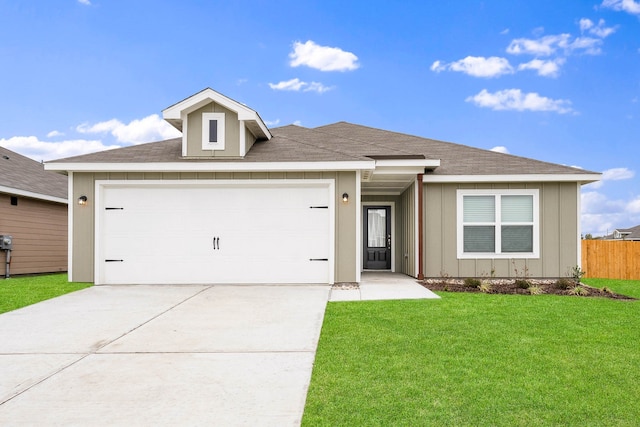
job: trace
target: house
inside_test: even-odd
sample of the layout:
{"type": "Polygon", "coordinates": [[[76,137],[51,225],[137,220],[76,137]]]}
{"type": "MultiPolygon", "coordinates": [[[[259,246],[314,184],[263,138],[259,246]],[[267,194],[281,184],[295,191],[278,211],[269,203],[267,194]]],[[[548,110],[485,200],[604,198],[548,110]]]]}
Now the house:
{"type": "Polygon", "coordinates": [[[615,229],[612,234],[608,235],[603,238],[606,240],[617,240],[636,241],[640,241],[640,225],[625,229],[615,229]]]}
{"type": "Polygon", "coordinates": [[[163,118],[183,133],[183,137],[48,162],[45,169],[68,174],[70,185],[70,276],[72,281],[89,281],[98,284],[223,283],[314,283],[359,282],[363,270],[389,270],[417,277],[469,277],[493,273],[498,277],[511,277],[525,269],[531,277],[560,277],[580,262],[580,185],[601,179],[599,173],[343,122],[312,128],[289,126],[269,129],[256,111],[208,88],[163,110],[163,118]]]}
{"type": "MultiPolygon", "coordinates": [[[[12,245],[9,275],[55,272],[66,271],[68,250],[67,193],[68,185],[66,177],[57,173],[45,171],[42,164],[0,146],[0,235],[12,236],[12,245]]],[[[6,252],[0,251],[0,258],[2,265],[0,276],[4,277],[6,273],[6,252]]]]}

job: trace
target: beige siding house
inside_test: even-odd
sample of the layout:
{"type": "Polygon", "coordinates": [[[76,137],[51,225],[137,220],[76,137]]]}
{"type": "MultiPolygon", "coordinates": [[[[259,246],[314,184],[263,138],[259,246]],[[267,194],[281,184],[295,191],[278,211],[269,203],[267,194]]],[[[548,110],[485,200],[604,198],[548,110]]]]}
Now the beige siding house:
{"type": "Polygon", "coordinates": [[[70,278],[74,281],[89,281],[97,284],[224,283],[316,283],[359,282],[362,271],[377,270],[400,272],[417,278],[442,276],[467,277],[493,274],[497,277],[511,277],[525,270],[530,277],[560,277],[580,262],[580,185],[601,179],[598,173],[430,139],[341,122],[315,128],[292,126],[268,129],[256,111],[208,88],[162,111],[165,120],[181,131],[183,137],[49,162],[46,169],[67,174],[70,181],[70,278]]]}
{"type": "MultiPolygon", "coordinates": [[[[0,146],[0,235],[12,236],[12,246],[9,271],[10,275],[56,272],[67,271],[68,236],[67,203],[67,178],[61,174],[45,171],[42,164],[0,146]]],[[[2,264],[0,276],[4,277],[6,273],[6,252],[0,250],[0,260],[2,264]]]]}

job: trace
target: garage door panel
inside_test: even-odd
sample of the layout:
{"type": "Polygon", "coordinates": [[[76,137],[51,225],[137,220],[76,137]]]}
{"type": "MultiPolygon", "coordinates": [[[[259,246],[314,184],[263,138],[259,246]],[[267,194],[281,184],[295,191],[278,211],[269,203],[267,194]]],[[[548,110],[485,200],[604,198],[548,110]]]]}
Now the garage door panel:
{"type": "Polygon", "coordinates": [[[106,262],[101,267],[101,283],[327,283],[331,280],[329,256],[330,250],[329,186],[254,187],[245,185],[224,187],[187,188],[178,185],[168,186],[135,186],[105,187],[102,206],[116,209],[104,210],[100,218],[100,251],[102,260],[124,260],[116,262],[106,262]]]}

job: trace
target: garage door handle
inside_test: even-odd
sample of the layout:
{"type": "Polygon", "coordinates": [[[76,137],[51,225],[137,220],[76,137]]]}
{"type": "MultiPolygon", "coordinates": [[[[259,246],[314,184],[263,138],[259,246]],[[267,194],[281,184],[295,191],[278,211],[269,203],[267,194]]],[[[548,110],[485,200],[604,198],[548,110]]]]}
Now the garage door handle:
{"type": "Polygon", "coordinates": [[[310,258],[312,259],[308,259],[311,261],[328,261],[328,258],[310,258]]]}
{"type": "Polygon", "coordinates": [[[119,259],[105,259],[105,262],[122,262],[125,260],[119,259]]]}
{"type": "Polygon", "coordinates": [[[213,250],[219,250],[220,248],[219,241],[220,241],[219,237],[214,237],[213,240],[213,250]]]}

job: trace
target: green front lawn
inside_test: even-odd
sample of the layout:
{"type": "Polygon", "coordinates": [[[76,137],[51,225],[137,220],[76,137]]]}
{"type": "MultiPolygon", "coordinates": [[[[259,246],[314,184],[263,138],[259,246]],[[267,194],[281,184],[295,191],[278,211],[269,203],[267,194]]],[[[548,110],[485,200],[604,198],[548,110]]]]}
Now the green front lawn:
{"type": "Polygon", "coordinates": [[[68,283],[67,274],[51,274],[49,275],[25,276],[10,277],[9,279],[0,278],[0,313],[2,313],[13,310],[48,299],[91,286],[91,284],[85,283],[68,283]]]}
{"type": "MultiPolygon", "coordinates": [[[[637,426],[640,418],[640,301],[630,301],[545,295],[537,296],[496,295],[442,292],[442,300],[381,301],[328,303],[303,420],[304,426],[637,426]]],[[[640,296],[640,282],[599,284],[586,280],[592,286],[609,286],[613,291],[640,296]]]]}

